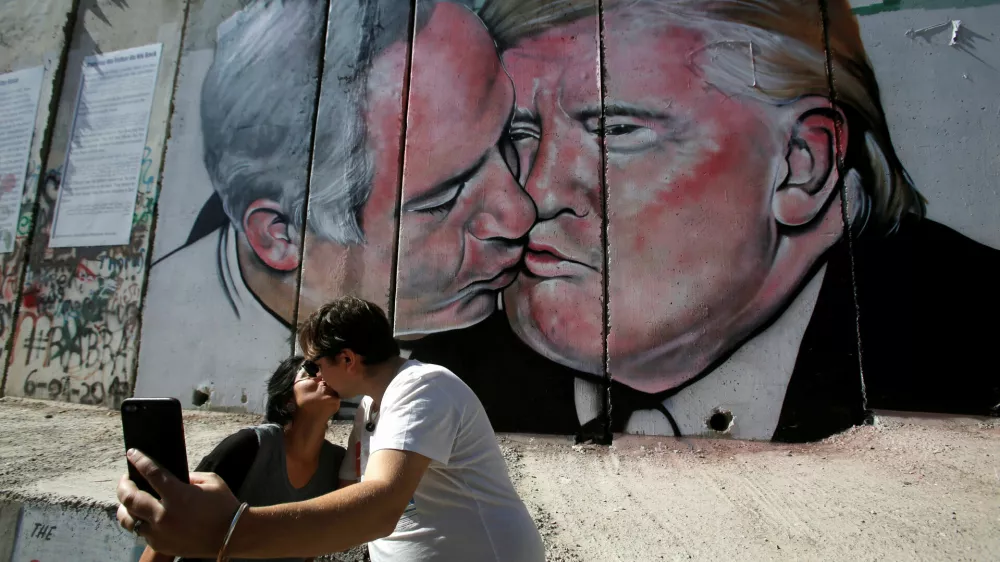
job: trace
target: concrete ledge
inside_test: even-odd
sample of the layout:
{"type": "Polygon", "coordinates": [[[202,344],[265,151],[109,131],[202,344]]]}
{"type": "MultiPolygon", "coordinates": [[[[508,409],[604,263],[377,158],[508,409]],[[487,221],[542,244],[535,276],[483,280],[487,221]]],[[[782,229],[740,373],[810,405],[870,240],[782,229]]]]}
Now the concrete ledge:
{"type": "MultiPolygon", "coordinates": [[[[0,426],[13,429],[0,440],[0,562],[51,562],[61,561],[96,562],[136,562],[146,544],[118,526],[114,516],[117,505],[114,495],[115,484],[126,469],[118,412],[91,406],[7,397],[0,399],[0,426]]],[[[190,466],[194,467],[220,440],[238,429],[260,422],[257,415],[185,411],[185,430],[190,466]]],[[[367,560],[366,549],[360,548],[346,553],[328,556],[320,559],[348,562],[367,560]]],[[[350,427],[344,423],[331,427],[328,437],[333,443],[345,443],[350,427]]]]}
{"type": "Polygon", "coordinates": [[[142,541],[121,529],[115,520],[113,507],[103,506],[70,505],[40,501],[18,501],[10,499],[0,499],[0,511],[6,519],[14,513],[15,531],[10,533],[9,520],[4,522],[5,539],[0,546],[0,554],[9,550],[9,560],[16,562],[71,560],[82,562],[134,562],[138,560],[145,545],[142,541]]]}
{"type": "MultiPolygon", "coordinates": [[[[1000,550],[1000,420],[900,415],[879,415],[874,426],[856,428],[818,443],[793,445],[718,439],[617,436],[612,446],[576,445],[566,436],[500,435],[498,439],[512,478],[543,536],[549,562],[663,559],[667,560],[938,559],[989,560],[1000,550]]],[[[118,413],[95,407],[7,398],[0,401],[0,561],[65,560],[133,560],[135,545],[112,521],[115,483],[126,468],[118,413]],[[75,545],[72,557],[19,557],[29,547],[37,553],[64,539],[75,545]]],[[[258,421],[254,415],[185,412],[187,442],[192,466],[227,434],[258,421]]],[[[349,426],[337,423],[327,437],[336,444],[346,442],[349,426]]],[[[364,561],[363,550],[328,559],[364,561]]]]}

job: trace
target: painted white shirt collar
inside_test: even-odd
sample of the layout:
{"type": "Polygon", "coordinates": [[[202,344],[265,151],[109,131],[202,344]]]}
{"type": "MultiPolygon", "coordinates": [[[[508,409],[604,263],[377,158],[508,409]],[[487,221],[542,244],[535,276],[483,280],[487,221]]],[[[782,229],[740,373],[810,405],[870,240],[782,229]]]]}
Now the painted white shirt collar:
{"type": "MultiPolygon", "coordinates": [[[[814,310],[826,270],[825,265],[807,284],[778,319],[759,334],[744,344],[712,372],[664,401],[664,405],[674,418],[682,435],[715,435],[706,423],[717,409],[723,409],[733,414],[733,421],[727,435],[741,439],[770,440],[777,426],[787,387],[794,369],[801,342],[814,310]]],[[[673,436],[674,432],[665,416],[656,410],[642,410],[634,413],[625,428],[626,433],[673,436]]],[[[601,385],[577,378],[575,390],[576,407],[580,422],[584,423],[596,417],[601,409],[601,385]]]]}
{"type": "Polygon", "coordinates": [[[268,318],[287,330],[278,318],[262,304],[246,284],[240,268],[238,254],[238,232],[231,224],[223,230],[219,239],[218,254],[218,264],[220,280],[238,318],[244,321],[264,322],[270,324],[268,318]]]}

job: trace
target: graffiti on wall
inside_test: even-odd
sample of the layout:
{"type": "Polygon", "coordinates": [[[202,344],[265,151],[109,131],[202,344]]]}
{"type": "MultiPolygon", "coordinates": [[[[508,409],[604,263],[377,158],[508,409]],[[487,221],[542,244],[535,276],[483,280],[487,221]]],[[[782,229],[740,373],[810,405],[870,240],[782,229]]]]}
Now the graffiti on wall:
{"type": "MultiPolygon", "coordinates": [[[[140,317],[141,286],[147,266],[144,237],[152,225],[153,217],[147,210],[155,207],[156,187],[154,161],[151,148],[146,147],[142,161],[139,190],[133,227],[134,241],[130,246],[90,248],[51,249],[39,244],[33,245],[32,253],[36,263],[43,262],[45,267],[28,269],[23,283],[18,321],[10,355],[7,392],[14,395],[116,407],[131,394],[130,379],[135,359],[140,317]]],[[[60,178],[59,169],[48,172],[41,187],[38,220],[46,237],[60,178]]]]}
{"type": "Polygon", "coordinates": [[[24,182],[21,191],[20,214],[18,218],[11,252],[0,255],[0,339],[3,343],[0,352],[0,362],[6,370],[14,330],[27,251],[34,225],[34,211],[39,184],[45,168],[45,150],[51,138],[49,129],[52,101],[60,96],[55,86],[64,69],[60,60],[69,43],[65,33],[66,20],[72,4],[72,0],[62,0],[42,5],[35,3],[6,3],[4,21],[9,24],[5,48],[0,55],[0,67],[5,71],[41,64],[44,69],[35,116],[35,122],[24,182]],[[57,17],[38,17],[44,12],[48,12],[57,17]],[[29,48],[13,48],[15,44],[29,48]],[[17,30],[11,37],[10,30],[17,30]]]}
{"type": "MultiPolygon", "coordinates": [[[[818,3],[787,0],[642,0],[598,3],[593,0],[456,2],[419,0],[414,15],[394,1],[261,2],[222,22],[207,77],[191,78],[188,88],[199,92],[202,153],[183,165],[204,167],[211,185],[184,188],[204,203],[186,243],[154,266],[146,308],[138,394],[172,394],[192,405],[198,388],[206,388],[214,405],[256,407],[267,372],[288,349],[292,325],[327,299],[357,294],[391,308],[397,334],[410,357],[449,366],[477,392],[497,430],[569,434],[600,439],[609,431],[670,435],[715,434],[788,441],[819,439],[864,421],[872,408],[983,415],[998,413],[1000,378],[988,365],[988,333],[975,330],[976,320],[1000,312],[988,284],[997,274],[997,250],[937,221],[921,185],[933,182],[909,175],[894,128],[856,16],[846,0],[818,3]],[[324,63],[318,98],[314,70],[322,49],[324,63]],[[259,72],[239,73],[252,60],[259,72]]],[[[979,185],[983,205],[999,204],[979,185]]]]}
{"type": "Polygon", "coordinates": [[[24,505],[21,510],[11,562],[53,562],[58,560],[103,561],[133,562],[138,559],[144,546],[133,536],[122,530],[108,512],[98,509],[68,509],[62,506],[24,505]]]}
{"type": "Polygon", "coordinates": [[[148,248],[155,219],[164,126],[174,79],[175,55],[181,32],[176,24],[183,16],[183,0],[130,3],[106,12],[96,1],[86,0],[66,12],[69,20],[58,25],[72,31],[65,63],[60,66],[62,90],[58,98],[58,109],[45,136],[48,150],[38,187],[33,219],[23,225],[25,234],[31,231],[30,243],[22,262],[25,271],[17,300],[18,304],[6,367],[5,394],[115,407],[131,395],[138,349],[142,293],[149,264],[148,248]],[[64,163],[77,106],[83,60],[89,54],[131,46],[144,38],[155,38],[164,46],[144,149],[139,164],[138,184],[129,243],[123,245],[68,248],[49,248],[53,215],[62,180],[64,163]],[[112,30],[128,29],[124,35],[112,30]],[[135,18],[136,11],[143,13],[143,18],[135,18]]]}
{"type": "MultiPolygon", "coordinates": [[[[39,173],[41,166],[37,161],[30,161],[25,180],[25,188],[21,206],[21,215],[18,220],[12,252],[0,256],[0,341],[7,342],[12,333],[15,320],[14,316],[16,308],[24,262],[26,258],[26,240],[31,231],[32,223],[32,207],[34,202],[39,173]]],[[[7,356],[7,345],[0,352],[0,359],[6,366],[7,356]]]]}

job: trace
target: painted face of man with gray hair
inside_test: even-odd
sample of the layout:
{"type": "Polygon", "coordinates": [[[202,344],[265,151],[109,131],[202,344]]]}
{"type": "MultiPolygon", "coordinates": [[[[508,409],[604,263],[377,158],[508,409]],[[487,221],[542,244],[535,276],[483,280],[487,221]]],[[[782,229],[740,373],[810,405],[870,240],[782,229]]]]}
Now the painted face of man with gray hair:
{"type": "MultiPolygon", "coordinates": [[[[252,194],[231,183],[222,192],[232,221],[239,226],[243,275],[258,298],[291,323],[297,292],[301,317],[333,297],[347,293],[382,303],[389,294],[399,232],[395,312],[397,334],[406,337],[470,325],[488,316],[496,308],[497,292],[512,281],[523,250],[521,240],[534,220],[534,206],[514,179],[498,148],[513,107],[513,88],[485,26],[472,11],[454,2],[419,2],[408,97],[403,92],[409,57],[409,6],[385,0],[365,2],[333,0],[328,33],[307,220],[302,226],[302,182],[286,181],[287,188],[252,194]],[[406,147],[402,151],[404,106],[406,110],[406,147]],[[301,285],[295,286],[301,258],[301,285]],[[304,249],[298,246],[304,225],[304,249]]],[[[233,169],[245,169],[247,164],[233,161],[233,169]]],[[[250,58],[260,60],[259,48],[250,58]]],[[[304,114],[312,110],[302,102],[304,114]]]]}

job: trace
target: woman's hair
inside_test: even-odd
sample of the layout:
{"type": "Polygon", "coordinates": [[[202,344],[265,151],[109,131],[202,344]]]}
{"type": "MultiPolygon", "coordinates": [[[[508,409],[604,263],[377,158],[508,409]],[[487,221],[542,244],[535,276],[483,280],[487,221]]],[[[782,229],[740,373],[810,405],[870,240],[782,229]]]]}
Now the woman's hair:
{"type": "Polygon", "coordinates": [[[267,399],[265,421],[283,426],[292,421],[295,409],[294,398],[294,383],[298,372],[302,366],[305,357],[299,356],[293,356],[282,361],[270,378],[267,385],[267,399]]]}

